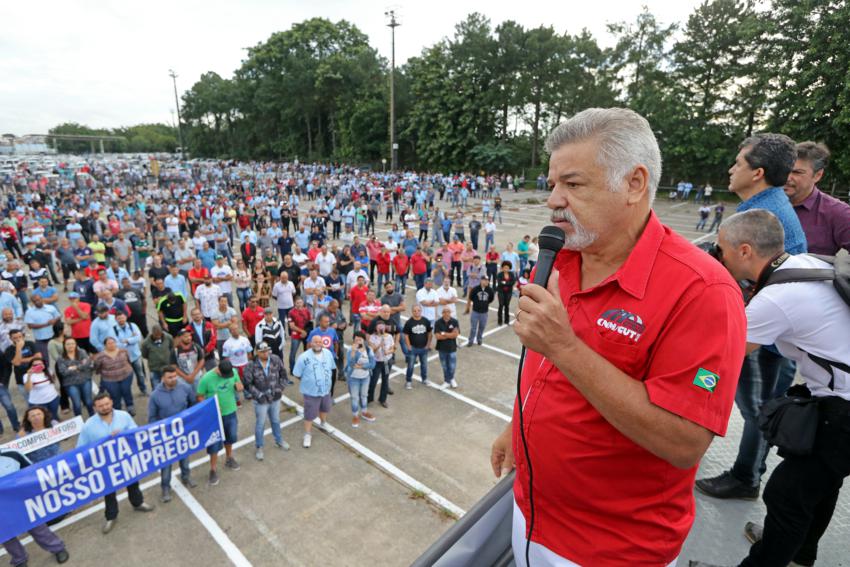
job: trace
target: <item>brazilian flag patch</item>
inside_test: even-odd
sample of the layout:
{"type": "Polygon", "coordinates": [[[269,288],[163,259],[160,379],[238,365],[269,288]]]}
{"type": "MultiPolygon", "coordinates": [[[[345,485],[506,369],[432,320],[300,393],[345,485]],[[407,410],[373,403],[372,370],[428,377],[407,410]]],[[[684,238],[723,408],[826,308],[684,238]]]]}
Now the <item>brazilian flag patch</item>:
{"type": "Polygon", "coordinates": [[[698,387],[713,393],[719,381],[719,376],[712,372],[702,368],[699,368],[692,383],[698,387]]]}

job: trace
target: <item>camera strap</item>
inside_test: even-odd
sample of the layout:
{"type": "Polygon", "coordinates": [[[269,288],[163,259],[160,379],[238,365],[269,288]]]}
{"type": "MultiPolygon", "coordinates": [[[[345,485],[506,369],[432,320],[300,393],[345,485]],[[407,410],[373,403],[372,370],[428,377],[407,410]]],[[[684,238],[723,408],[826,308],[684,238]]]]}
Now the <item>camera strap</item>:
{"type": "Polygon", "coordinates": [[[782,252],[774,257],[764,268],[758,278],[753,288],[752,294],[750,295],[749,300],[751,300],[767,283],[770,276],[791,256],[786,252],[782,252]]]}

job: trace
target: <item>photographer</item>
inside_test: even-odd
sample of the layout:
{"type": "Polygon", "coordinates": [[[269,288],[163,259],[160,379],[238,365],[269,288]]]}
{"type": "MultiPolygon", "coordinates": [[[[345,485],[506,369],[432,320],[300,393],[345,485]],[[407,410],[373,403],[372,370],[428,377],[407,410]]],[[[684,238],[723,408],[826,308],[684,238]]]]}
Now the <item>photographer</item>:
{"type": "MultiPolygon", "coordinates": [[[[797,396],[817,398],[816,433],[808,454],[793,454],[780,444],[780,455],[784,457],[771,476],[762,495],[768,511],[763,529],[749,522],[744,531],[754,544],[741,566],[786,566],[791,561],[804,566],[814,565],[818,541],[828,525],[844,478],[850,474],[850,356],[845,339],[850,328],[850,308],[829,281],[798,281],[795,274],[790,282],[773,285],[774,273],[790,269],[807,271],[830,268],[829,264],[811,256],[784,254],[784,231],[778,219],[768,211],[755,209],[734,215],[722,223],[718,238],[719,258],[735,279],[757,281],[754,294],[747,307],[747,352],[752,352],[762,346],[775,344],[782,355],[794,360],[806,385],[791,388],[797,396]]],[[[798,421],[787,432],[789,437],[798,436],[803,427],[798,421]]],[[[709,567],[703,562],[690,562],[693,567],[709,567]]]]}

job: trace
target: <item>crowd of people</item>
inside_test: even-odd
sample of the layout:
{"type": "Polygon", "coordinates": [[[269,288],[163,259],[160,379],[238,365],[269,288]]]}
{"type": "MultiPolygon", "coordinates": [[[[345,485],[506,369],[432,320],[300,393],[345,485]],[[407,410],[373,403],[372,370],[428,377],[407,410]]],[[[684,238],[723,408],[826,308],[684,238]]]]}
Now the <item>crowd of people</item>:
{"type": "MultiPolygon", "coordinates": [[[[90,162],[81,176],[39,177],[25,169],[4,181],[0,289],[0,400],[15,434],[25,435],[71,415],[88,415],[77,443],[81,446],[136,426],[136,402],[146,397],[148,422],[168,418],[203,400],[217,397],[224,438],[209,447],[208,485],[219,484],[218,453],[224,448],[224,468],[240,470],[234,451],[241,405],[254,407],[255,460],[265,460],[264,430],[269,422],[276,449],[290,450],[279,423],[284,390],[296,380],[303,399],[303,449],[312,447],[314,425],[326,426],[338,381],[347,384],[353,429],[378,420],[377,406],[389,408],[391,373],[404,374],[404,389],[429,383],[429,352],[436,350],[446,389],[461,386],[455,371],[459,348],[482,346],[491,308],[499,325],[512,324],[528,351],[515,418],[493,445],[492,462],[496,475],[517,467],[514,518],[514,556],[563,561],[675,564],[693,520],[693,487],[714,498],[758,498],[769,446],[758,427],[760,406],[785,393],[798,370],[824,416],[809,454],[785,456],[765,488],[766,524],[747,523],[745,533],[754,544],[742,565],[812,565],[845,477],[849,474],[850,370],[844,349],[823,332],[850,324],[846,307],[830,287],[767,287],[770,274],[789,267],[825,269],[825,263],[804,253],[832,254],[850,248],[850,206],[817,190],[830,154],[823,145],[765,133],[745,140],[730,172],[730,190],[741,199],[736,215],[724,220],[720,204],[709,232],[719,230],[713,260],[663,226],[651,209],[660,173],[660,153],[647,120],[625,109],[589,109],[559,126],[549,137],[552,222],[565,228],[567,247],[556,258],[558,287],[526,289],[515,311],[510,308],[538,260],[539,244],[529,234],[513,244],[499,237],[504,190],[516,189],[523,180],[467,175],[380,174],[343,166],[220,162],[175,162],[155,176],[117,161],[90,162]],[[746,421],[737,459],[728,472],[694,482],[696,467],[714,435],[724,435],[734,402],[746,421]],[[617,145],[636,165],[611,177],[618,164],[585,163],[601,143],[617,145]],[[576,190],[575,171],[584,171],[590,191],[576,190]],[[27,408],[20,422],[12,396],[17,390],[27,408]],[[533,497],[546,512],[534,532],[533,497]],[[468,316],[468,334],[461,340],[461,316],[468,316]],[[562,483],[564,469],[583,482],[562,483]],[[820,313],[813,321],[799,309],[820,313]]],[[[61,562],[69,559],[63,543],[45,526],[31,535],[61,562]]],[[[136,482],[128,486],[130,504],[140,513],[152,510],[136,482]]],[[[118,514],[117,497],[106,496],[104,534],[112,529],[118,514]]],[[[700,230],[708,223],[711,186],[701,189],[700,230]]],[[[161,471],[161,502],[171,501],[171,466],[161,471]]],[[[32,452],[21,466],[58,454],[58,444],[32,452]]],[[[19,564],[27,555],[16,539],[3,543],[19,564]]],[[[179,462],[182,484],[194,488],[188,461],[179,462]]],[[[692,185],[682,182],[676,196],[688,200],[692,185]]]]}
{"type": "MultiPolygon", "coordinates": [[[[395,363],[405,375],[405,389],[412,389],[415,364],[422,384],[429,384],[428,355],[436,350],[447,386],[459,387],[455,372],[460,328],[458,303],[465,298],[470,331],[467,346],[481,345],[491,306],[498,299],[498,324],[511,323],[510,305],[538,259],[536,237],[497,244],[505,190],[515,190],[523,180],[465,175],[375,174],[344,166],[221,162],[175,162],[155,176],[117,161],[90,161],[75,175],[41,177],[22,167],[16,177],[3,180],[0,267],[0,399],[13,432],[25,436],[28,411],[21,422],[13,398],[17,389],[26,407],[38,409],[44,426],[73,415],[87,416],[80,445],[134,426],[140,396],[146,397],[148,422],[171,416],[207,397],[217,396],[225,432],[222,442],[208,448],[210,458],[209,485],[219,483],[217,453],[225,448],[225,468],[240,469],[231,449],[236,440],[238,407],[250,400],[255,414],[255,458],[264,460],[263,430],[270,421],[276,448],[290,449],[279,431],[282,391],[297,378],[304,405],[303,448],[311,447],[313,419],[326,422],[337,382],[345,382],[350,393],[351,427],[377,420],[371,405],[389,406],[389,376],[395,363]],[[415,294],[413,302],[404,299],[408,287],[415,294]]],[[[114,494],[107,501],[104,533],[111,531],[118,512],[114,494]]],[[[149,510],[137,485],[129,485],[130,501],[136,510],[149,510]]],[[[162,502],[170,501],[171,466],[162,471],[162,502]]],[[[182,483],[195,487],[186,461],[180,463],[182,483]]]]}

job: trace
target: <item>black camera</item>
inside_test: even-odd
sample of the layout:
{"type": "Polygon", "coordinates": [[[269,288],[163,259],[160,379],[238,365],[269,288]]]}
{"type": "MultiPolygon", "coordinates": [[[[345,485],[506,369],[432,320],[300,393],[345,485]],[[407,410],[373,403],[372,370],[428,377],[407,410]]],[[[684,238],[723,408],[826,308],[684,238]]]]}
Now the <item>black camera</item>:
{"type": "Polygon", "coordinates": [[[722,255],[721,251],[716,242],[704,242],[697,245],[699,248],[707,253],[715,259],[722,262],[722,255]]]}

